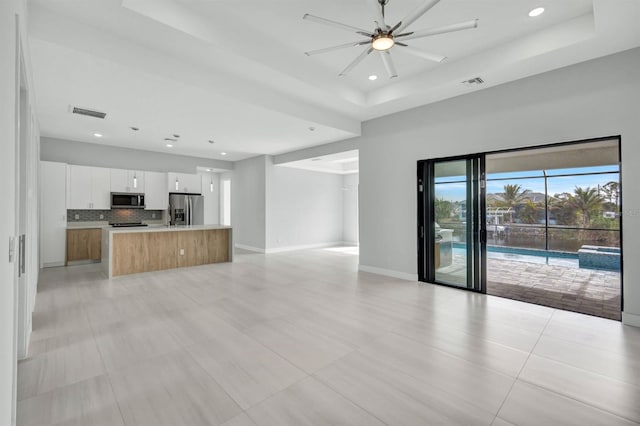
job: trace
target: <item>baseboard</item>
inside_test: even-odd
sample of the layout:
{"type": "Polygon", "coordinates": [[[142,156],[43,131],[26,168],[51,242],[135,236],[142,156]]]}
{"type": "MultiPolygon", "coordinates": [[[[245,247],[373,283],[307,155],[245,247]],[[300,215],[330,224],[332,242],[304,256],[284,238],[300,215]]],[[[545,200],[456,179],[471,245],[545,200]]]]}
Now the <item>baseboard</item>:
{"type": "Polygon", "coordinates": [[[411,281],[418,281],[418,277],[417,274],[412,274],[391,270],[380,268],[359,264],[358,268],[360,271],[372,273],[391,277],[411,281]]]}
{"type": "Polygon", "coordinates": [[[626,325],[637,327],[640,327],[640,315],[625,313],[624,311],[622,314],[622,323],[626,325]]]}
{"type": "Polygon", "coordinates": [[[86,265],[90,264],[101,263],[101,260],[96,260],[86,259],[88,260],[84,260],[70,261],[66,263],[66,266],[73,266],[86,265]]]}
{"type": "Polygon", "coordinates": [[[65,262],[63,261],[61,262],[56,262],[44,263],[42,266],[42,268],[56,267],[60,267],[65,266],[65,262]]]}
{"type": "Polygon", "coordinates": [[[301,245],[293,246],[289,246],[274,248],[266,249],[265,253],[269,254],[301,250],[322,248],[340,246],[345,245],[345,243],[341,241],[337,241],[335,242],[324,243],[301,245]]]}
{"type": "Polygon", "coordinates": [[[265,253],[265,249],[255,247],[236,243],[235,246],[237,248],[260,253],[265,253]]]}
{"type": "Polygon", "coordinates": [[[353,241],[343,241],[342,240],[341,245],[348,246],[359,246],[359,242],[353,241]]]}

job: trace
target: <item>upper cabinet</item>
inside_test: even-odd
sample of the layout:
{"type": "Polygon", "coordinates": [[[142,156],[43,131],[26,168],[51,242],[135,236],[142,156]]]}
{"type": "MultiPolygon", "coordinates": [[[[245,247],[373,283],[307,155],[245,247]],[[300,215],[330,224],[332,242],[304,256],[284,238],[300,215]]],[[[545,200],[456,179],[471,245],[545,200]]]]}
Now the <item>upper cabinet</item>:
{"type": "Polygon", "coordinates": [[[110,169],[84,166],[70,165],[67,170],[68,174],[69,204],[68,208],[82,210],[90,209],[97,210],[110,210],[110,169]]]}
{"type": "Polygon", "coordinates": [[[117,169],[110,169],[110,186],[111,192],[129,193],[145,193],[145,172],[141,171],[117,169]]]}
{"type": "Polygon", "coordinates": [[[196,174],[168,173],[168,186],[169,192],[195,193],[200,194],[202,193],[202,185],[201,176],[196,174]]]}
{"type": "Polygon", "coordinates": [[[145,209],[150,210],[166,210],[168,207],[168,198],[167,173],[150,172],[144,172],[145,188],[145,209]]]}

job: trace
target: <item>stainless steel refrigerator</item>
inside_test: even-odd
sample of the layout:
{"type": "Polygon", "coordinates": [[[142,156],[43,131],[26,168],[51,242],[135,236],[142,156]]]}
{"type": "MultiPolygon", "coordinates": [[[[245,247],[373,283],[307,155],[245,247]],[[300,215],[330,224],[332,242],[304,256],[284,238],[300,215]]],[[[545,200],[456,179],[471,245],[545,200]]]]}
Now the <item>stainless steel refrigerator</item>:
{"type": "Polygon", "coordinates": [[[204,197],[199,194],[171,193],[169,195],[169,204],[170,226],[183,225],[187,226],[204,224],[204,197]]]}

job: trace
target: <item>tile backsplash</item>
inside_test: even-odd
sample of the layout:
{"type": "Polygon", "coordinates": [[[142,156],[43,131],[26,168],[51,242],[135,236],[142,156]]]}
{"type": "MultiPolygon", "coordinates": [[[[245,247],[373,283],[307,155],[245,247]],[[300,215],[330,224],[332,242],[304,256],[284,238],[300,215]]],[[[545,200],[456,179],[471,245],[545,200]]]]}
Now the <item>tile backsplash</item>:
{"type": "Polygon", "coordinates": [[[103,221],[114,222],[118,223],[125,222],[137,222],[153,220],[161,220],[163,216],[164,210],[127,209],[115,209],[111,210],[67,210],[67,222],[80,222],[103,221]]]}

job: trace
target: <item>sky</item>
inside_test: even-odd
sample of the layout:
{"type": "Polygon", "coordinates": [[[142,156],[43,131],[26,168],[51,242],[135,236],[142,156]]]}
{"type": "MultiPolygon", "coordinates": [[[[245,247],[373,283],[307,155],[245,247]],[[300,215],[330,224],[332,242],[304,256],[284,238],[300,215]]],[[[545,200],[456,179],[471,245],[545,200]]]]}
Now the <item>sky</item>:
{"type": "MultiPolygon", "coordinates": [[[[566,192],[573,193],[576,186],[585,188],[602,186],[611,181],[619,182],[618,166],[608,166],[604,167],[588,167],[547,171],[548,179],[548,190],[550,195],[566,192]],[[616,172],[604,174],[573,176],[556,176],[571,173],[600,173],[603,172],[616,172]]],[[[542,171],[529,171],[525,172],[518,172],[494,174],[487,175],[487,194],[496,194],[503,193],[505,184],[516,184],[521,185],[523,189],[528,189],[534,192],[544,193],[544,176],[542,171]],[[518,179],[514,177],[524,177],[526,176],[540,176],[518,179]]],[[[436,198],[452,201],[463,201],[466,197],[466,184],[463,176],[436,179],[436,198]]]]}

